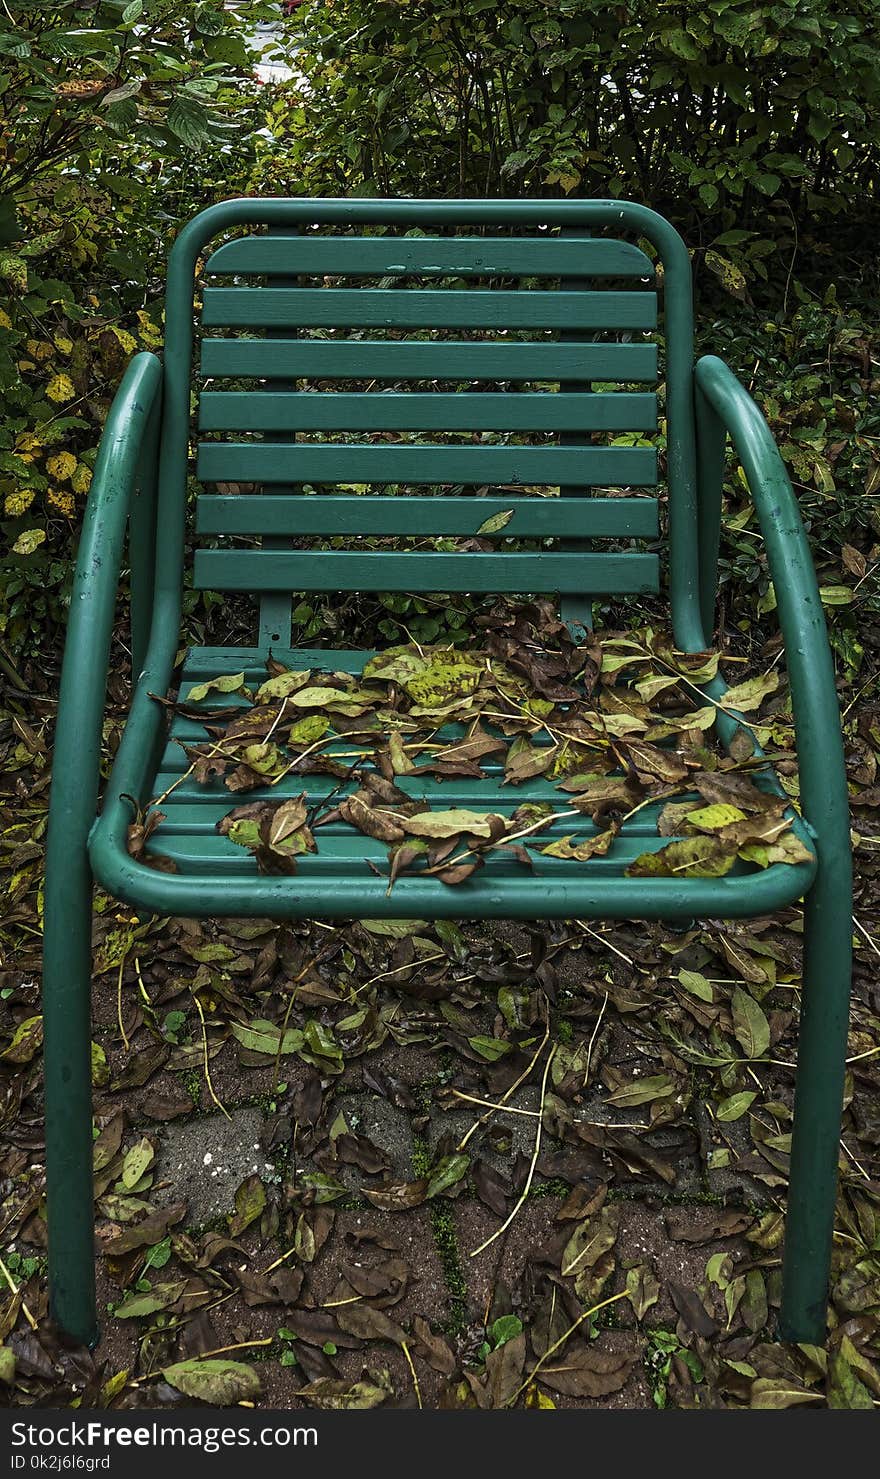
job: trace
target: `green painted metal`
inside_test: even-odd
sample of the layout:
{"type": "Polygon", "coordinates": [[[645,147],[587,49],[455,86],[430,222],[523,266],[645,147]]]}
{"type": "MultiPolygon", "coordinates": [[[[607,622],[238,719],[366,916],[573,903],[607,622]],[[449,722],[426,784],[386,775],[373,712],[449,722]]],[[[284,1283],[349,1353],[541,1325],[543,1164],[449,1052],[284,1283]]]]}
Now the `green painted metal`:
{"type": "Polygon", "coordinates": [[[321,534],[406,535],[452,536],[477,534],[490,519],[499,518],[505,521],[496,534],[483,537],[509,538],[575,535],[583,537],[656,537],[659,528],[657,499],[649,497],[628,498],[480,497],[332,495],[328,496],[257,495],[201,495],[196,504],[196,531],[201,534],[282,534],[290,536],[321,534]]]}
{"type": "MultiPolygon", "coordinates": [[[[818,857],[817,873],[805,900],[804,968],[780,1326],[785,1339],[818,1343],[823,1342],[832,1241],[849,1006],[852,936],[852,876],[847,785],[834,674],[823,611],[808,545],[786,469],[761,412],[721,360],[706,356],[696,366],[697,405],[702,445],[715,450],[722,434],[730,434],[745,471],[759,519],[776,595],[786,654],[796,732],[801,805],[818,857]]],[[[703,487],[713,521],[718,493],[717,481],[703,487]]]]}
{"type": "Polygon", "coordinates": [[[134,862],[108,834],[110,827],[101,823],[93,832],[90,854],[95,877],[119,899],[142,910],[185,917],[333,918],[534,919],[539,908],[541,918],[632,919],[750,918],[779,910],[795,901],[813,876],[810,865],[777,865],[759,874],[729,875],[719,879],[651,879],[651,889],[636,890],[632,879],[584,868],[560,870],[562,876],[536,892],[534,879],[522,871],[499,878],[484,868],[478,885],[468,881],[451,890],[435,879],[412,875],[388,894],[387,877],[377,877],[365,866],[329,878],[297,876],[295,893],[288,878],[247,874],[236,888],[226,876],[160,874],[134,862]]]}
{"type": "Polygon", "coordinates": [[[579,449],[525,446],[486,446],[335,444],[299,443],[295,444],[210,442],[199,444],[196,475],[203,481],[239,480],[269,483],[285,482],[334,483],[341,482],[426,484],[515,485],[655,486],[657,479],[656,450],[648,447],[590,447],[579,449]]]}
{"type": "Polygon", "coordinates": [[[484,392],[457,393],[269,392],[250,390],[241,392],[206,391],[200,396],[199,421],[200,430],[277,431],[363,430],[456,431],[554,431],[563,430],[656,431],[657,402],[655,393],[608,392],[592,394],[484,392]]]}
{"type": "Polygon", "coordinates": [[[193,584],[198,589],[245,591],[282,590],[311,591],[341,590],[350,591],[502,592],[560,592],[588,590],[598,593],[618,594],[649,593],[659,590],[658,556],[652,554],[611,552],[599,554],[513,553],[485,554],[334,552],[247,550],[222,551],[200,550],[195,554],[193,584]]]}
{"type": "Polygon", "coordinates": [[[293,245],[288,237],[268,235],[243,237],[223,245],[210,255],[205,268],[208,274],[260,275],[267,274],[299,274],[361,276],[417,274],[427,276],[497,276],[564,277],[568,276],[653,278],[655,268],[649,257],[631,243],[609,239],[596,239],[577,244],[554,237],[529,238],[360,236],[302,235],[293,245]]]}
{"type": "Polygon", "coordinates": [[[580,328],[650,330],[657,326],[656,296],[653,292],[533,290],[422,290],[270,288],[208,288],[204,291],[202,321],[207,326],[248,327],[384,327],[393,329],[433,327],[443,328],[550,329],[572,325],[580,328]]]}
{"type": "MultiPolygon", "coordinates": [[[[292,632],[292,597],[289,591],[262,593],[259,603],[258,641],[266,647],[289,644],[292,632]]],[[[295,288],[302,285],[302,277],[288,274],[267,274],[265,280],[271,288],[295,288]]],[[[267,393],[272,394],[295,392],[297,382],[285,378],[266,382],[267,393]]],[[[280,550],[294,547],[290,539],[268,534],[261,539],[262,548],[280,550]]],[[[303,491],[299,484],[288,483],[275,489],[277,495],[295,496],[303,491]]],[[[292,225],[283,228],[282,236],[289,240],[300,236],[300,226],[292,225]]],[[[289,444],[296,440],[296,432],[285,429],[277,439],[289,444]]],[[[267,338],[287,337],[288,331],[271,327],[267,329],[267,338]]]]}
{"type": "Polygon", "coordinates": [[[137,462],[129,512],[129,536],[131,649],[132,671],[136,674],[140,671],[147,649],[153,616],[153,586],[155,559],[155,514],[157,494],[158,457],[161,399],[157,394],[145,427],[140,453],[137,462]]]}
{"type": "MultiPolygon", "coordinates": [[[[593,595],[590,591],[562,594],[560,601],[560,615],[575,642],[582,643],[593,626],[593,595]]],[[[591,440],[581,428],[575,430],[567,429],[560,435],[560,446],[584,446],[591,440]]],[[[569,325],[560,330],[561,342],[582,342],[589,337],[582,329],[569,325]]],[[[563,225],[561,232],[562,239],[581,241],[590,239],[591,231],[563,225]]],[[[573,381],[562,381],[559,388],[561,393],[590,394],[591,385],[573,381]]],[[[577,486],[560,488],[560,494],[563,499],[580,498],[589,490],[577,486]]],[[[566,286],[580,290],[589,289],[591,280],[585,276],[567,280],[566,286]]],[[[585,550],[590,547],[583,539],[569,538],[562,545],[567,550],[585,550]]]]}
{"type": "MultiPolygon", "coordinates": [[[[47,875],[45,996],[50,1250],[53,1308],[61,1326],[84,1340],[94,1335],[88,1008],[90,877],[139,910],[198,917],[251,915],[274,918],[746,918],[769,913],[806,895],[806,962],[781,1329],[790,1339],[821,1340],[830,1249],[851,943],[846,793],[831,659],[808,549],[783,464],[757,408],[719,360],[703,359],[694,374],[690,264],[685,246],[669,224],[642,206],[616,201],[294,201],[233,200],[204,212],[182,231],[169,263],[165,375],[150,355],[134,360],[108,421],[88,505],[62,682],[47,875]],[[588,866],[544,859],[536,880],[501,857],[455,889],[414,873],[389,892],[376,845],[341,828],[328,828],[323,857],[305,860],[296,880],[264,876],[212,827],[228,798],[177,788],[156,845],[176,852],[183,871],[163,874],[128,856],[125,837],[133,805],[156,794],[158,777],[183,775],[180,747],[165,744],[162,711],[149,695],[168,689],[180,638],[195,264],[219,233],[266,226],[271,234],[237,239],[212,254],[209,271],[256,277],[319,275],[552,276],[582,280],[591,275],[649,277],[651,264],[635,246],[583,233],[606,229],[651,241],[663,266],[669,530],[669,592],[676,640],[685,650],[700,650],[711,636],[723,448],[728,434],[736,446],[755,500],[776,590],[791,678],[804,813],[793,826],[815,855],[810,863],[738,870],[721,879],[627,879],[622,870],[634,850],[658,844],[647,815],[632,824],[608,858],[588,866]],[[131,707],[99,817],[95,819],[101,715],[116,583],[128,511],[132,513],[136,678],[131,707]],[[565,237],[333,237],[312,232],[327,229],[565,231],[565,237]],[[153,466],[153,421],[164,380],[158,479],[153,466]],[[155,530],[152,591],[147,567],[155,530]]],[[[464,421],[461,430],[555,429],[576,434],[592,429],[594,395],[569,386],[655,379],[656,345],[561,342],[463,343],[285,339],[204,339],[202,360],[207,374],[297,379],[562,381],[557,394],[413,396],[437,417],[427,424],[389,422],[390,429],[455,430],[458,402],[521,402],[555,401],[574,422],[464,421]]],[[[573,593],[657,589],[656,555],[607,552],[449,554],[263,550],[198,551],[196,580],[235,589],[561,590],[573,593]]],[[[465,482],[479,465],[482,482],[571,478],[582,487],[601,466],[605,483],[632,483],[653,464],[653,449],[277,445],[203,446],[202,474],[283,483],[324,477],[410,481],[430,464],[432,481],[465,482]]],[[[252,392],[257,420],[229,423],[241,393],[207,395],[205,416],[237,430],[380,429],[397,404],[364,419],[348,393],[318,396],[273,387],[252,392]],[[317,422],[297,421],[309,400],[323,407],[317,422]]],[[[200,499],[200,521],[251,518],[245,506],[262,503],[265,520],[332,518],[357,522],[371,506],[379,519],[433,517],[438,500],[278,494],[200,499]]],[[[367,653],[291,653],[288,632],[263,627],[260,646],[190,654],[181,692],[198,678],[241,668],[259,682],[270,646],[281,659],[357,672],[367,653]]],[[[548,513],[626,520],[624,537],[654,534],[655,501],[572,497],[509,501],[515,518],[548,513]]],[[[489,517],[505,499],[444,498],[440,518],[489,517]]],[[[727,745],[747,724],[719,709],[718,732],[727,745]]],[[[479,789],[511,804],[495,771],[479,789]]],[[[199,737],[194,721],[175,720],[177,738],[199,737]]],[[[371,392],[362,403],[404,400],[371,392]]],[[[705,691],[718,701],[725,690],[718,680],[705,691]]],[[[780,790],[768,766],[760,784],[780,790]]]]}
{"type": "Polygon", "coordinates": [[[288,375],[300,378],[372,379],[397,381],[405,379],[468,381],[552,381],[562,378],[644,383],[657,380],[657,348],[648,344],[596,344],[574,345],[539,342],[472,343],[447,341],[419,342],[228,339],[207,337],[202,341],[201,364],[205,375],[221,377],[259,377],[288,375]]]}
{"type": "Polygon", "coordinates": [[[43,992],[46,1143],[51,1311],[58,1324],[83,1344],[93,1343],[97,1334],[94,1289],[94,1246],[90,1022],[92,879],[86,844],[97,808],[102,721],[110,645],[125,532],[140,468],[140,528],[149,522],[153,476],[142,464],[155,450],[154,426],[160,403],[162,368],[155,356],[141,353],[132,360],[107,419],[88,501],[74,578],[55,739],[46,863],[43,992]]]}

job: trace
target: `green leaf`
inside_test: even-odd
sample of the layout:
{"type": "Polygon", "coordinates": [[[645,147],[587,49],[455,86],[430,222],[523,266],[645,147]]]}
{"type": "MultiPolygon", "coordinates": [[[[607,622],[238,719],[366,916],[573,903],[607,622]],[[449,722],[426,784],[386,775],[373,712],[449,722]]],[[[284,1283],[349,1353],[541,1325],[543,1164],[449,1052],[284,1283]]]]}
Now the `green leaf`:
{"type": "Polygon", "coordinates": [[[823,605],[832,606],[842,606],[851,604],[855,597],[855,593],[851,588],[840,585],[825,585],[820,588],[820,597],[823,605]]]}
{"type": "Polygon", "coordinates": [[[622,1086],[609,1095],[605,1102],[616,1107],[633,1108],[673,1094],[675,1090],[675,1084],[669,1074],[660,1074],[634,1080],[622,1086]]]}
{"type": "Polygon", "coordinates": [[[660,1291],[660,1284],[649,1265],[642,1264],[626,1270],[626,1295],[638,1320],[642,1320],[648,1309],[658,1302],[660,1291]]]}
{"type": "Polygon", "coordinates": [[[843,1354],[839,1353],[832,1357],[830,1365],[830,1382],[828,1396],[828,1407],[832,1409],[858,1409],[873,1410],[874,1402],[870,1392],[860,1380],[843,1354]]]}
{"type": "Polygon", "coordinates": [[[172,100],[167,113],[167,125],[186,147],[193,149],[199,148],[206,142],[208,135],[208,117],[204,106],[189,94],[178,93],[172,100]]]}
{"type": "Polygon", "coordinates": [[[261,1390],[261,1380],[256,1370],[248,1364],[232,1360],[194,1358],[163,1368],[162,1376],[172,1387],[195,1400],[223,1407],[259,1397],[261,1390]]]}
{"type": "Polygon", "coordinates": [[[686,31],[680,28],[673,28],[662,33],[662,38],[667,47],[677,56],[685,60],[697,61],[701,55],[700,49],[693,37],[686,31]]]}
{"type": "Polygon", "coordinates": [[[463,834],[473,835],[484,838],[490,838],[492,831],[489,818],[487,814],[460,808],[447,810],[427,811],[401,819],[401,824],[409,834],[437,839],[444,839],[463,834]]]}
{"type": "Polygon", "coordinates": [[[757,1096],[756,1091],[742,1091],[726,1098],[720,1102],[715,1110],[715,1117],[717,1121],[728,1122],[736,1121],[743,1116],[757,1096]]]}
{"type": "Polygon", "coordinates": [[[511,1313],[497,1318],[488,1329],[487,1333],[494,1349],[499,1348],[521,1333],[523,1329],[522,1321],[516,1316],[511,1313]]]}
{"type": "Polygon", "coordinates": [[[442,1158],[429,1173],[425,1193],[426,1200],[437,1196],[459,1182],[466,1173],[470,1164],[470,1157],[465,1154],[452,1154],[442,1158]]]}
{"type": "Polygon", "coordinates": [[[135,96],[140,90],[142,84],[139,79],[130,79],[125,83],[111,90],[102,97],[100,106],[107,108],[121,103],[135,96]]]}
{"type": "Polygon", "coordinates": [[[736,860],[736,849],[725,847],[715,836],[698,834],[672,843],[658,850],[640,855],[626,870],[626,876],[718,877],[729,873],[736,860]]]}
{"type": "Polygon", "coordinates": [[[513,510],[507,510],[496,514],[487,519],[480,526],[476,532],[477,536],[494,534],[499,532],[507,526],[513,516],[513,510]]]}
{"type": "Polygon", "coordinates": [[[8,1346],[4,1345],[0,1347],[0,1382],[10,1386],[14,1381],[16,1370],[16,1359],[15,1354],[8,1346]]]}
{"type": "Polygon", "coordinates": [[[27,265],[25,261],[20,255],[4,250],[0,252],[0,279],[4,279],[12,288],[22,293],[27,292],[27,265]]]}
{"type": "Polygon", "coordinates": [[[732,993],[731,1005],[734,1033],[746,1057],[753,1059],[762,1057],[768,1050],[770,1043],[770,1028],[766,1017],[760,1005],[746,992],[737,986],[732,993]]]}
{"type": "Polygon", "coordinates": [[[125,1156],[121,1176],[124,1187],[129,1190],[136,1186],[151,1164],[155,1155],[154,1147],[146,1138],[142,1138],[125,1156]]]}
{"type": "Polygon", "coordinates": [[[412,935],[417,934],[427,928],[427,921],[421,920],[365,919],[359,921],[360,925],[370,933],[382,936],[386,936],[396,939],[408,938],[412,935]]]}
{"type": "Polygon", "coordinates": [[[491,1062],[495,1062],[512,1050],[513,1045],[510,1041],[478,1035],[468,1038],[469,1045],[482,1057],[491,1062]]]}
{"type": "Polygon", "coordinates": [[[29,1063],[42,1045],[43,1037],[43,1022],[41,1014],[24,1019],[17,1027],[10,1042],[0,1055],[3,1059],[16,1064],[24,1064],[29,1063]]]}
{"type": "Polygon", "coordinates": [[[710,981],[702,973],[681,969],[678,975],[678,979],[683,988],[693,995],[704,1001],[710,1003],[714,1002],[714,989],[710,981]]]}
{"type": "Polygon", "coordinates": [[[229,675],[223,675],[192,687],[187,696],[187,702],[199,702],[213,692],[224,694],[237,692],[243,688],[245,683],[245,675],[243,671],[238,673],[229,675]]]}
{"type": "Polygon", "coordinates": [[[229,1218],[229,1229],[231,1237],[236,1238],[261,1216],[266,1206],[266,1191],[261,1179],[256,1173],[252,1173],[241,1182],[234,1195],[235,1211],[229,1218]]]}
{"type": "Polygon", "coordinates": [[[752,1384],[750,1402],[751,1408],[780,1410],[811,1402],[821,1402],[823,1399],[820,1393],[808,1389],[786,1378],[759,1378],[752,1384]]]}
{"type": "MultiPolygon", "coordinates": [[[[247,1026],[232,1022],[231,1029],[233,1036],[245,1047],[252,1051],[275,1057],[279,1052],[280,1027],[262,1019],[255,1019],[247,1026]]],[[[285,1055],[299,1052],[303,1046],[305,1038],[301,1030],[289,1028],[284,1034],[279,1053],[285,1055]]]]}
{"type": "Polygon", "coordinates": [[[177,1282],[157,1284],[150,1291],[131,1294],[115,1309],[115,1319],[141,1318],[166,1309],[180,1298],[186,1287],[186,1280],[177,1282]]]}
{"type": "Polygon", "coordinates": [[[780,680],[777,672],[773,670],[756,676],[726,690],[722,700],[724,708],[747,712],[757,709],[766,697],[778,690],[780,680]]]}

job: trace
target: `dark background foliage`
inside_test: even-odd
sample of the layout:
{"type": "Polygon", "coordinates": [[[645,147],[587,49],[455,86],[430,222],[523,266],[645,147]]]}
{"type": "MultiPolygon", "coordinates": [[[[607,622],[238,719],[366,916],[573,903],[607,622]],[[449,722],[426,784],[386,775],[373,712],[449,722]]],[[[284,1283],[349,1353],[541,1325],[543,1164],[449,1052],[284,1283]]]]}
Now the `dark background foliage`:
{"type": "MultiPolygon", "coordinates": [[[[860,670],[876,604],[880,422],[876,409],[878,295],[874,187],[880,141],[880,23],[872,0],[840,7],[825,0],[654,5],[646,0],[531,0],[380,3],[364,0],[307,0],[287,20],[270,0],[227,9],[217,0],[64,1],[51,7],[27,0],[12,22],[0,12],[0,285],[0,377],[6,413],[0,431],[3,554],[0,558],[0,636],[9,662],[25,647],[56,647],[71,556],[103,416],[129,353],[161,343],[161,276],[168,245],[182,221],[211,200],[236,193],[595,194],[639,198],[673,218],[693,250],[701,347],[723,353],[755,389],[782,444],[812,536],[838,652],[850,677],[860,670]],[[294,75],[266,83],[253,73],[256,43],[286,55],[294,75]]],[[[722,574],[742,625],[773,608],[761,548],[742,488],[731,484],[722,574]]],[[[300,616],[311,637],[325,616],[306,606],[300,616]]]]}

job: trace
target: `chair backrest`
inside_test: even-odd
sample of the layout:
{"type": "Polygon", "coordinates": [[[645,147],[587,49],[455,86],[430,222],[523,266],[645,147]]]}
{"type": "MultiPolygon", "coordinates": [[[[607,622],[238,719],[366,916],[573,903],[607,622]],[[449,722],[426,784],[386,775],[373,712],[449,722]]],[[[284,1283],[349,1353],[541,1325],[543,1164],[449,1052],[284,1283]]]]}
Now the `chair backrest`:
{"type": "MultiPolygon", "coordinates": [[[[688,254],[673,228],[643,207],[619,202],[330,201],[230,201],[195,218],[176,244],[169,273],[167,430],[167,460],[179,459],[184,397],[189,408],[194,257],[222,231],[227,238],[203,259],[196,475],[207,489],[197,500],[196,531],[212,544],[195,555],[194,583],[201,588],[250,592],[261,596],[260,643],[289,645],[291,593],[303,591],[518,592],[561,594],[565,616],[586,621],[593,595],[625,596],[659,590],[658,515],[657,484],[657,304],[655,264],[637,242],[646,238],[657,248],[665,289],[665,378],[671,540],[695,523],[691,378],[692,324],[688,254]],[[395,549],[376,542],[392,537],[407,542],[395,549]],[[425,551],[421,542],[440,540],[448,547],[425,551]]],[[[672,560],[673,583],[696,579],[696,558],[672,560]]]]}

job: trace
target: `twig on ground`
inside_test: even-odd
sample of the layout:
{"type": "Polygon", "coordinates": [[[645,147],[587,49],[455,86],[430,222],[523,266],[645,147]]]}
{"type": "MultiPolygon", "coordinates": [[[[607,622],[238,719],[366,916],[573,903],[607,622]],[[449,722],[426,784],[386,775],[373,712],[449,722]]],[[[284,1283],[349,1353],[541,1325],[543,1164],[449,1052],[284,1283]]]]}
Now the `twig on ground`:
{"type": "Polygon", "coordinates": [[[543,1113],[546,1096],[546,1089],[549,1072],[556,1050],[555,1043],[548,1054],[542,1079],[539,1111],[540,1115],[531,1162],[524,1187],[515,1205],[503,1224],[478,1247],[471,1252],[470,1257],[476,1257],[502,1235],[512,1223],[528,1196],[533,1178],[541,1144],[543,1124],[543,1113]]]}

